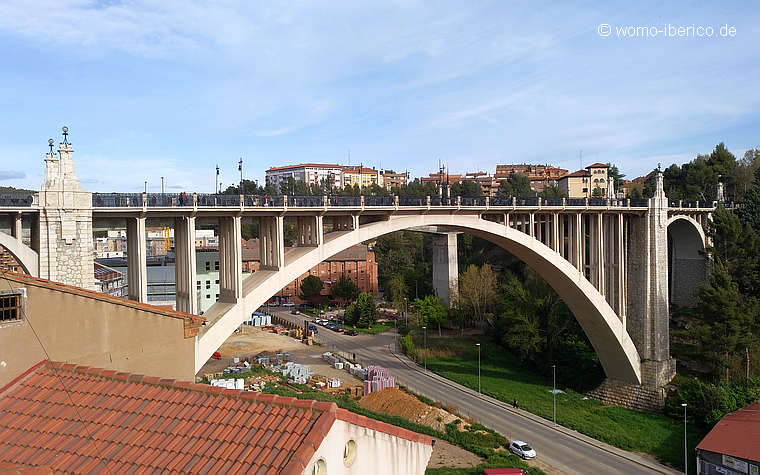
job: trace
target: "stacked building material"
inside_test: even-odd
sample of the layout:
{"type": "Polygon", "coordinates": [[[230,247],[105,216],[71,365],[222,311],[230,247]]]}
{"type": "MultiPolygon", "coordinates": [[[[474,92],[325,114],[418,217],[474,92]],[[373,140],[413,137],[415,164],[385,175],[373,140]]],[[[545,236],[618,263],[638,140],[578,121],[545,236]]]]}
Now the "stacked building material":
{"type": "Polygon", "coordinates": [[[281,372],[282,371],[283,376],[299,384],[306,384],[310,380],[313,375],[313,373],[307,365],[298,364],[293,362],[288,362],[283,365],[281,372]]]}
{"type": "Polygon", "coordinates": [[[395,387],[395,377],[392,376],[389,370],[383,367],[375,365],[371,365],[366,368],[367,376],[364,382],[364,393],[365,395],[391,387],[395,387]]]}

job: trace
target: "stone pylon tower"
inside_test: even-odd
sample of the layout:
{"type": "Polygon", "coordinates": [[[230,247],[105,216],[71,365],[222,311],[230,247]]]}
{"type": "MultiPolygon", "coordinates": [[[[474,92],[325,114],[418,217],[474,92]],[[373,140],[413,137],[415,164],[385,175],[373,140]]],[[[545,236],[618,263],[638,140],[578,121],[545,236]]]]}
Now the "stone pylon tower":
{"type": "Polygon", "coordinates": [[[45,156],[45,179],[39,194],[40,217],[39,222],[39,243],[40,277],[55,281],[88,289],[94,289],[92,216],[92,194],[82,188],[74,170],[72,145],[67,140],[68,128],[63,126],[63,141],[59,145],[57,155],[53,149],[53,139],[49,140],[50,151],[45,156]]]}

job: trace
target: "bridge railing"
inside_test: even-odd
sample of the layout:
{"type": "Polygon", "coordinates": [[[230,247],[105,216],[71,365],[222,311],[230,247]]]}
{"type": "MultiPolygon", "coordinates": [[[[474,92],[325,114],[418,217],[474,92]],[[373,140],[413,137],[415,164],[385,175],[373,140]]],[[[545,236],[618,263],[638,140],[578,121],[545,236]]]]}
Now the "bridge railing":
{"type": "Polygon", "coordinates": [[[25,207],[32,206],[35,201],[35,197],[34,193],[26,192],[11,192],[0,193],[0,206],[17,207],[25,207]]]}
{"type": "MultiPolygon", "coordinates": [[[[392,206],[409,207],[431,206],[494,207],[536,207],[540,206],[551,207],[567,206],[574,207],[648,207],[648,199],[564,198],[514,197],[487,197],[392,196],[297,196],[279,195],[271,196],[243,195],[242,200],[245,207],[361,207],[388,207],[392,206]]],[[[98,208],[121,207],[191,207],[195,205],[199,207],[240,207],[242,195],[168,193],[92,193],[92,205],[98,208]]],[[[0,205],[17,207],[32,206],[35,202],[35,195],[28,193],[2,193],[0,197],[0,205]]],[[[670,199],[668,203],[671,208],[713,208],[715,203],[710,201],[688,202],[670,199]]]]}

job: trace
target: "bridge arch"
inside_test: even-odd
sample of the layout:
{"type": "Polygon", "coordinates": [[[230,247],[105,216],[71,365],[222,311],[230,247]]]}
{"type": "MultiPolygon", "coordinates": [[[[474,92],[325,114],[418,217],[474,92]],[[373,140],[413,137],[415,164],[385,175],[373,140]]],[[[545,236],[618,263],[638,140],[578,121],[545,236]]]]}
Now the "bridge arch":
{"type": "Polygon", "coordinates": [[[695,305],[694,291],[706,281],[709,269],[707,259],[703,254],[707,243],[707,238],[701,225],[691,217],[683,215],[677,215],[670,218],[667,223],[668,257],[668,287],[670,303],[680,306],[691,306],[695,305]]]}
{"type": "Polygon", "coordinates": [[[39,260],[38,253],[18,240],[18,239],[3,232],[0,232],[0,245],[13,255],[16,260],[22,267],[25,273],[34,276],[39,276],[39,260]]]}
{"type": "Polygon", "coordinates": [[[385,220],[362,225],[358,230],[328,233],[323,244],[317,247],[304,247],[292,249],[285,255],[285,264],[279,271],[261,270],[248,277],[243,284],[243,298],[236,304],[219,302],[205,313],[210,322],[196,339],[196,372],[234,330],[273,295],[286,285],[316,265],[333,255],[356,244],[393,232],[421,226],[442,226],[479,236],[505,249],[522,260],[542,276],[568,305],[590,340],[608,377],[636,384],[641,384],[640,359],[636,349],[622,322],[601,294],[573,265],[536,239],[515,229],[483,219],[475,215],[429,214],[425,215],[394,215],[385,220]]]}

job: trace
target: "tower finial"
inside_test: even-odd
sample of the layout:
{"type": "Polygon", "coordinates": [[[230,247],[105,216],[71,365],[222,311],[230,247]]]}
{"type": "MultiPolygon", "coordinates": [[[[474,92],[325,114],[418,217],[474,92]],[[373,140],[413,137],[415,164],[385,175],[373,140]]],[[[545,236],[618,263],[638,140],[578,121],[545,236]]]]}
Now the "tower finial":
{"type": "Polygon", "coordinates": [[[63,126],[62,129],[62,133],[64,138],[63,143],[65,145],[69,145],[68,141],[67,140],[68,132],[68,128],[67,126],[63,126]]]}
{"type": "Polygon", "coordinates": [[[50,149],[50,154],[53,155],[54,153],[53,149],[54,143],[54,139],[50,138],[48,141],[48,145],[50,149]]]}

